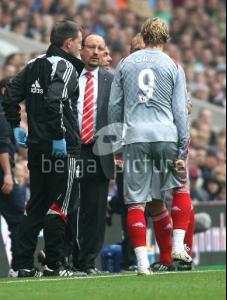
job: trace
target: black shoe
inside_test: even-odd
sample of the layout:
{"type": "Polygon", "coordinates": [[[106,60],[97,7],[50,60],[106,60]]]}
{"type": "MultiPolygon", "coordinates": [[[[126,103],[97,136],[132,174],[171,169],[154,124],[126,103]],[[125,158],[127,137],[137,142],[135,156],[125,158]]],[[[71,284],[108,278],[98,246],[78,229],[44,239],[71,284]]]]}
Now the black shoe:
{"type": "Polygon", "coordinates": [[[85,271],[88,276],[99,276],[103,274],[105,273],[103,273],[99,270],[96,268],[88,268],[90,269],[86,269],[85,271]]]}
{"type": "Polygon", "coordinates": [[[169,265],[158,262],[157,262],[155,263],[154,263],[150,266],[152,271],[155,273],[166,272],[172,272],[176,271],[176,269],[174,265],[172,264],[169,265]]]}
{"type": "Polygon", "coordinates": [[[31,278],[33,277],[38,278],[42,277],[42,273],[37,269],[35,268],[31,270],[27,269],[20,269],[18,272],[18,278],[31,278]]]}
{"type": "Polygon", "coordinates": [[[46,266],[45,266],[43,274],[44,277],[87,277],[87,274],[83,272],[79,272],[75,270],[69,268],[63,267],[59,268],[55,270],[50,269],[46,266]]]}
{"type": "Polygon", "coordinates": [[[186,272],[194,270],[193,269],[193,264],[191,263],[187,263],[179,262],[176,266],[177,270],[182,272],[186,272]]]}
{"type": "Polygon", "coordinates": [[[138,271],[138,267],[135,265],[131,265],[133,266],[123,266],[122,268],[122,272],[125,273],[136,273],[138,271]]]}

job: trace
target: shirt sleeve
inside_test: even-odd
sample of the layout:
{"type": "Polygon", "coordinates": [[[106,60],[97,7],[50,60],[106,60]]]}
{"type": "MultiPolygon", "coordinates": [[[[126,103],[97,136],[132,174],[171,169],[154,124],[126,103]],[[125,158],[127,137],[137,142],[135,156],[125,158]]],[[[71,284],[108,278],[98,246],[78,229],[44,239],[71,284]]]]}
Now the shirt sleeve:
{"type": "Polygon", "coordinates": [[[112,85],[110,97],[109,110],[109,115],[110,133],[113,150],[114,153],[121,152],[122,148],[123,129],[124,123],[124,91],[123,87],[122,70],[122,63],[120,63],[116,71],[116,73],[112,85]]]}
{"type": "Polygon", "coordinates": [[[181,159],[187,159],[188,151],[190,140],[190,133],[189,118],[187,106],[188,104],[188,95],[186,85],[186,79],[184,71],[182,67],[179,67],[173,93],[172,104],[172,108],[174,119],[175,124],[177,128],[178,134],[178,147],[179,151],[178,158],[181,159]]]}

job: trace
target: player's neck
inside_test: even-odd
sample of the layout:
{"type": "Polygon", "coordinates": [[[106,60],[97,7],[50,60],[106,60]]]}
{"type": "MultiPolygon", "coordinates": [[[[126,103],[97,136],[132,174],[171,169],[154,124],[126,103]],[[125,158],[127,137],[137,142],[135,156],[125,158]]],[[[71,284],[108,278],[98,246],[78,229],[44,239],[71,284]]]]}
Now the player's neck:
{"type": "Polygon", "coordinates": [[[164,47],[162,46],[156,46],[148,45],[147,44],[146,49],[151,49],[163,52],[164,51],[164,47]]]}

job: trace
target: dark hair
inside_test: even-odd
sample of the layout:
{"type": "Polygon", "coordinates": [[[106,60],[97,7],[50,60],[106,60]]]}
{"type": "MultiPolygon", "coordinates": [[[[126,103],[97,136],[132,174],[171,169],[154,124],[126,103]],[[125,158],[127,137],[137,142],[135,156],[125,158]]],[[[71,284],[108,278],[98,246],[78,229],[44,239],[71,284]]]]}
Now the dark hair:
{"type": "Polygon", "coordinates": [[[18,18],[14,20],[13,21],[11,26],[11,30],[13,30],[22,24],[25,23],[27,27],[27,20],[23,18],[18,18]]]}
{"type": "Polygon", "coordinates": [[[64,43],[67,39],[72,38],[73,40],[77,38],[80,31],[80,29],[78,25],[75,22],[67,20],[65,20],[56,23],[52,30],[50,38],[51,44],[56,45],[54,46],[62,47],[64,43]]]}

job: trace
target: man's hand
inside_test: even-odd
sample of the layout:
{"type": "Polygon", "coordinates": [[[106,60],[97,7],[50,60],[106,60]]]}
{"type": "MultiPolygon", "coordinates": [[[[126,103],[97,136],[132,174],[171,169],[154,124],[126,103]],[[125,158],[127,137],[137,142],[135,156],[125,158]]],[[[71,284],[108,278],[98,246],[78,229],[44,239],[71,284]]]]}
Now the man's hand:
{"type": "Polygon", "coordinates": [[[66,140],[64,139],[60,140],[55,140],[53,141],[52,150],[52,155],[57,158],[63,158],[67,157],[67,153],[66,140]]]}
{"type": "Polygon", "coordinates": [[[120,154],[118,154],[114,155],[114,161],[116,166],[122,169],[123,169],[124,165],[123,156],[121,152],[120,154]]]}
{"type": "Polygon", "coordinates": [[[175,166],[178,172],[182,172],[186,171],[186,161],[184,160],[178,160],[175,162],[175,166]]]}
{"type": "Polygon", "coordinates": [[[13,189],[14,184],[13,179],[11,174],[6,175],[4,176],[4,180],[3,185],[1,189],[3,193],[4,194],[8,195],[11,194],[11,193],[13,189]]]}
{"type": "Polygon", "coordinates": [[[23,128],[18,127],[13,129],[14,135],[16,142],[21,148],[26,148],[24,149],[28,148],[27,141],[27,135],[23,128]]]}

